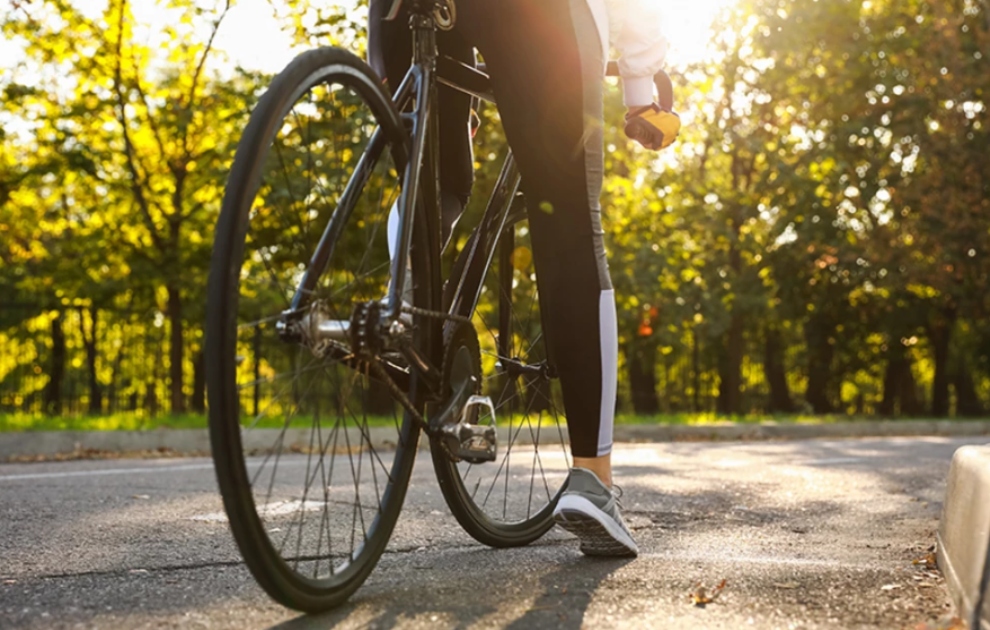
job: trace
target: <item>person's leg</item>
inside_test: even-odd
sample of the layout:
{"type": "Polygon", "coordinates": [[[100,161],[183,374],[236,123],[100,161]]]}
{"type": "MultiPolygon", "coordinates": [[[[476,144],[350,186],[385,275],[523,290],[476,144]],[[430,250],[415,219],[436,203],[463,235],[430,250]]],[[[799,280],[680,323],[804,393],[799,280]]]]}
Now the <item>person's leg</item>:
{"type": "Polygon", "coordinates": [[[579,537],[582,551],[588,555],[633,556],[639,551],[621,516],[615,496],[611,493],[611,451],[617,379],[617,331],[615,301],[605,256],[599,197],[603,179],[602,90],[604,62],[599,32],[585,0],[465,0],[459,6],[471,36],[480,49],[488,67],[507,138],[518,162],[527,203],[540,296],[540,305],[550,358],[561,380],[574,466],[554,513],[556,522],[579,537]]]}
{"type": "MultiPolygon", "coordinates": [[[[440,176],[443,243],[447,240],[454,224],[467,203],[473,183],[473,156],[469,128],[471,97],[442,85],[438,91],[441,172],[440,176]]],[[[385,80],[390,90],[397,89],[411,63],[412,40],[407,17],[401,16],[391,22],[383,20],[393,0],[371,0],[369,8],[369,40],[368,51],[369,63],[385,80]]],[[[474,50],[456,30],[448,32],[437,32],[438,47],[441,53],[474,66],[474,50]]],[[[397,215],[390,222],[397,223],[397,215]]]]}
{"type": "Polygon", "coordinates": [[[612,480],[611,453],[605,455],[587,458],[583,457],[573,456],[573,466],[586,469],[594,472],[604,485],[611,488],[613,484],[612,480]]]}
{"type": "Polygon", "coordinates": [[[560,377],[575,466],[590,469],[607,485],[611,484],[610,458],[617,377],[617,334],[614,296],[605,258],[599,198],[603,174],[602,105],[603,58],[598,29],[584,0],[465,0],[457,6],[472,40],[476,41],[489,70],[507,138],[518,161],[529,212],[542,314],[551,359],[560,377]]]}

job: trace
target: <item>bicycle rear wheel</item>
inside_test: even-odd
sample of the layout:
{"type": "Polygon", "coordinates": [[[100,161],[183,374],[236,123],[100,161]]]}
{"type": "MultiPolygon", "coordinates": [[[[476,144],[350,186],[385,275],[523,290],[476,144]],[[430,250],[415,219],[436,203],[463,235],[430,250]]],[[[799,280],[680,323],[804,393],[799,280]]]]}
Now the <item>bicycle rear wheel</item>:
{"type": "MultiPolygon", "coordinates": [[[[216,472],[232,532],[251,573],[270,596],[286,606],[309,612],[323,611],[342,602],[365,580],[385,548],[401,508],[416,454],[419,427],[375,370],[356,362],[344,335],[311,343],[290,323],[306,316],[347,323],[356,304],[376,303],[386,296],[389,280],[388,217],[399,195],[408,142],[395,109],[372,70],[349,51],[321,48],[299,56],[276,78],[257,106],[237,150],[219,219],[210,275],[206,346],[211,440],[216,472]],[[301,285],[302,303],[291,303],[301,285]]],[[[436,307],[428,234],[418,213],[411,254],[414,306],[436,307]]],[[[390,353],[388,369],[421,413],[424,407],[418,379],[399,353],[390,353]]],[[[429,349],[435,326],[416,317],[409,338],[416,348],[429,349]]]]}
{"type": "MultiPolygon", "coordinates": [[[[499,454],[495,462],[480,464],[453,461],[437,441],[430,443],[434,466],[445,500],[462,527],[479,542],[494,547],[525,546],[543,535],[553,526],[552,513],[568,475],[571,460],[560,384],[549,362],[540,315],[539,300],[528,225],[520,198],[516,198],[489,264],[467,274],[467,285],[475,285],[470,278],[479,272],[480,295],[472,317],[481,350],[481,393],[490,397],[495,405],[499,454]]],[[[458,278],[470,254],[470,240],[454,266],[452,278],[458,278]]],[[[488,411],[481,411],[478,424],[488,424],[491,420],[488,411]]],[[[488,235],[482,242],[495,243],[494,235],[488,235]]]]}

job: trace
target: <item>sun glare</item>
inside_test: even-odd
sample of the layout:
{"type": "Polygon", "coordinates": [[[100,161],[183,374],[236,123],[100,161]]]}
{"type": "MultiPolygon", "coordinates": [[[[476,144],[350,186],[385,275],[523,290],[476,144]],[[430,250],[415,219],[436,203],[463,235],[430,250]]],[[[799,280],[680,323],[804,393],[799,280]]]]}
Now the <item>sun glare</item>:
{"type": "MultiPolygon", "coordinates": [[[[292,49],[291,37],[282,30],[273,16],[271,5],[261,0],[234,3],[219,32],[216,45],[226,52],[232,62],[253,70],[276,72],[285,66],[299,51],[292,49]]],[[[668,61],[669,66],[678,67],[704,59],[709,52],[710,27],[717,12],[736,0],[645,0],[663,4],[665,19],[661,27],[670,41],[671,46],[668,61]]],[[[169,19],[168,10],[154,0],[139,0],[131,4],[139,22],[148,25],[162,24],[169,19]]],[[[73,0],[73,4],[92,17],[99,15],[107,5],[106,0],[73,0]]],[[[0,55],[10,60],[20,58],[13,45],[9,53],[0,55]]],[[[337,3],[344,6],[350,4],[349,0],[343,0],[337,3]]],[[[0,45],[0,53],[5,51],[0,45]]]]}
{"type": "Polygon", "coordinates": [[[667,63],[676,67],[703,60],[708,56],[712,22],[722,9],[732,4],[736,0],[649,0],[664,4],[665,23],[662,28],[670,41],[671,47],[667,63]]]}
{"type": "MultiPolygon", "coordinates": [[[[273,19],[270,6],[264,2],[255,1],[235,4],[219,34],[218,46],[227,51],[233,60],[248,68],[273,72],[282,68],[294,56],[289,36],[280,31],[278,25],[273,19]]],[[[671,43],[668,64],[677,67],[704,59],[709,52],[710,30],[712,22],[719,11],[736,0],[646,0],[663,3],[666,23],[661,26],[671,43]]]]}

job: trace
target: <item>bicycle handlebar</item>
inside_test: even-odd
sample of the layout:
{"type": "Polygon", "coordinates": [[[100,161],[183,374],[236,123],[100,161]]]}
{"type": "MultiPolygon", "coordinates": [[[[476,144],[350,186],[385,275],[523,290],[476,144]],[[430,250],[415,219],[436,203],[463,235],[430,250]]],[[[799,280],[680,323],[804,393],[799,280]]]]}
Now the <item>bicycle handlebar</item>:
{"type": "MultiPolygon", "coordinates": [[[[661,70],[652,78],[657,91],[657,102],[664,110],[673,111],[673,89],[672,82],[666,71],[661,70]]],[[[617,61],[609,61],[606,70],[606,76],[612,77],[616,77],[620,76],[617,61]]]]}

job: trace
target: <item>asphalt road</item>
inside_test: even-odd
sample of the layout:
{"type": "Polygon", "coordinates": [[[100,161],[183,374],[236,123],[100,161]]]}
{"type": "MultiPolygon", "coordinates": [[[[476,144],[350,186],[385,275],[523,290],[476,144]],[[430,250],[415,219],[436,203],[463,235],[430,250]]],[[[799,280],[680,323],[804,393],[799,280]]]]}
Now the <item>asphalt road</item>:
{"type": "Polygon", "coordinates": [[[496,551],[480,546],[459,529],[438,494],[427,454],[421,454],[406,505],[389,549],[366,584],[340,610],[309,618],[277,606],[256,586],[240,560],[224,521],[210,517],[221,510],[210,459],[122,460],[0,465],[0,628],[269,628],[302,629],[377,627],[650,628],[913,628],[935,623],[950,612],[948,595],[938,574],[914,563],[933,545],[950,457],[958,446],[987,439],[907,438],[789,442],[628,444],[616,447],[615,477],[624,490],[625,513],[643,552],[631,561],[584,559],[567,533],[557,530],[529,548],[496,551]],[[727,581],[717,601],[700,608],[689,597],[699,582],[709,587],[727,581]]]}

